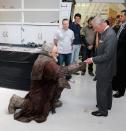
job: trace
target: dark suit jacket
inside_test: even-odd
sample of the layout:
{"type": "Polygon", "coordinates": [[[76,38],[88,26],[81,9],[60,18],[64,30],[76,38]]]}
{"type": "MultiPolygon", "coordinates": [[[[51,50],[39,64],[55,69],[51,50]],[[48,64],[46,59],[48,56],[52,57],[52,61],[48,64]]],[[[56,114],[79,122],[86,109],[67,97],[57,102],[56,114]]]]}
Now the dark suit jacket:
{"type": "Polygon", "coordinates": [[[126,75],[126,25],[125,25],[121,33],[120,34],[118,41],[117,52],[117,75],[123,79],[124,77],[126,81],[125,73],[126,75]]]}
{"type": "Polygon", "coordinates": [[[115,75],[116,71],[116,56],[117,44],[117,40],[116,35],[113,29],[110,28],[106,29],[102,34],[101,32],[101,37],[99,46],[96,51],[96,56],[92,58],[94,63],[96,64],[96,77],[99,78],[111,78],[115,75]]]}
{"type": "MultiPolygon", "coordinates": [[[[123,53],[126,52],[125,48],[126,50],[126,25],[125,25],[119,36],[118,43],[118,48],[116,49],[120,50],[120,49],[125,52],[123,52],[123,53]]],[[[126,54],[126,53],[125,53],[125,54],[126,54]]]]}

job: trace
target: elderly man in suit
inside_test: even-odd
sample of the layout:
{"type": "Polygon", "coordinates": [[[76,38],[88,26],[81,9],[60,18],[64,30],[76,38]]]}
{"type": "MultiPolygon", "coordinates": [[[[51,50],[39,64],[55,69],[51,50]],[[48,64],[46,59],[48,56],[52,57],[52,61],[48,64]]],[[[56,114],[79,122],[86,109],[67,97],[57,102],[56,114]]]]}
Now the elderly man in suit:
{"type": "Polygon", "coordinates": [[[96,56],[91,58],[86,59],[85,62],[89,64],[92,63],[96,64],[96,77],[97,81],[96,86],[97,104],[98,111],[96,111],[92,112],[92,115],[97,116],[107,116],[108,114],[108,109],[111,109],[112,105],[112,79],[115,74],[116,70],[116,67],[114,67],[116,64],[116,54],[117,40],[115,32],[110,28],[104,20],[103,18],[99,17],[95,17],[92,22],[93,27],[97,32],[101,33],[101,37],[99,43],[99,45],[96,51],[96,56]]]}
{"type": "Polygon", "coordinates": [[[121,12],[120,19],[122,23],[119,30],[117,34],[118,41],[117,52],[117,71],[115,85],[118,85],[117,89],[117,93],[113,95],[116,98],[120,98],[118,97],[124,96],[125,92],[126,84],[126,58],[125,60],[126,56],[126,10],[122,10],[121,12]]]}

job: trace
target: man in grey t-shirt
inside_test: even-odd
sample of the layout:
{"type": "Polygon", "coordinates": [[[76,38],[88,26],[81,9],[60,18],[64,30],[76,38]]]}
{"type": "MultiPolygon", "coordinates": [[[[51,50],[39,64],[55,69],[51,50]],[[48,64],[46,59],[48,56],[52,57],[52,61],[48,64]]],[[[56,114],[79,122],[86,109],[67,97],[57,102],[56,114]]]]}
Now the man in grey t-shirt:
{"type": "MultiPolygon", "coordinates": [[[[63,19],[62,24],[62,28],[59,28],[56,32],[54,36],[54,42],[58,49],[58,55],[59,53],[58,59],[58,63],[59,65],[63,65],[64,64],[66,66],[70,65],[71,61],[72,45],[74,38],[74,34],[72,30],[70,29],[69,28],[69,20],[67,19],[63,19]]],[[[69,77],[68,78],[69,80],[69,77]]]]}

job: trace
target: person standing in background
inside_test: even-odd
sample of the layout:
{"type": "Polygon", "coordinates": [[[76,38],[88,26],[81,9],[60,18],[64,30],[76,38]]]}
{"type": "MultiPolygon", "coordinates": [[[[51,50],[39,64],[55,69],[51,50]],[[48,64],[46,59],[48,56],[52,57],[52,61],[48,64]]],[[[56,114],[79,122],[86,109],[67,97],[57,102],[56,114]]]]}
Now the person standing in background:
{"type": "Polygon", "coordinates": [[[80,34],[81,26],[80,27],[81,14],[77,13],[78,14],[75,14],[74,18],[74,22],[71,22],[69,27],[74,33],[75,38],[72,44],[72,53],[71,64],[74,64],[78,62],[80,49],[81,43],[81,38],[80,34]]]}
{"type": "Polygon", "coordinates": [[[118,85],[117,89],[117,93],[113,95],[113,97],[118,98],[124,96],[125,92],[126,84],[126,10],[122,10],[121,12],[120,19],[122,23],[119,30],[117,34],[118,41],[117,52],[117,67],[116,82],[118,82],[114,85],[118,85]]]}
{"type": "MultiPolygon", "coordinates": [[[[84,61],[86,59],[93,56],[94,55],[95,47],[95,42],[96,34],[92,26],[91,21],[92,21],[94,17],[90,17],[87,22],[89,24],[87,26],[82,28],[81,31],[81,35],[85,36],[85,37],[87,44],[87,48],[86,46],[84,50],[82,51],[86,52],[83,54],[86,56],[82,56],[84,61]]],[[[94,76],[93,69],[93,63],[92,63],[88,65],[88,73],[92,76],[94,76]]],[[[83,76],[85,73],[85,71],[83,71],[82,74],[83,76]]]]}
{"type": "MultiPolygon", "coordinates": [[[[54,42],[55,44],[58,48],[58,63],[59,65],[63,65],[67,66],[71,64],[71,57],[72,49],[72,45],[74,38],[74,34],[72,30],[70,29],[69,28],[69,20],[67,19],[63,19],[62,22],[62,28],[58,29],[55,34],[54,38],[54,42]]],[[[68,81],[71,77],[72,76],[67,76],[66,78],[68,81]]]]}
{"type": "Polygon", "coordinates": [[[117,15],[115,21],[115,26],[114,24],[113,29],[115,32],[117,34],[120,27],[120,23],[121,23],[120,19],[120,15],[117,15]]]}

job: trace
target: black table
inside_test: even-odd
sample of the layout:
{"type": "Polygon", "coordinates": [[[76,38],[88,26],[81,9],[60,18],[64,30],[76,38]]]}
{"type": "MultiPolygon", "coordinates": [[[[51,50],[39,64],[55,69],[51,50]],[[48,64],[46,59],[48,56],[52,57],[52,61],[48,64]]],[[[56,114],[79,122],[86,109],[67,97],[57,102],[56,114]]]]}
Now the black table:
{"type": "Polygon", "coordinates": [[[0,87],[4,87],[13,89],[24,90],[29,90],[30,84],[31,73],[32,67],[39,53],[23,52],[18,51],[14,51],[0,50],[0,87]]]}

